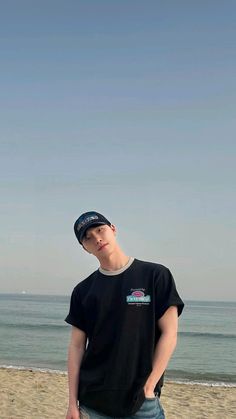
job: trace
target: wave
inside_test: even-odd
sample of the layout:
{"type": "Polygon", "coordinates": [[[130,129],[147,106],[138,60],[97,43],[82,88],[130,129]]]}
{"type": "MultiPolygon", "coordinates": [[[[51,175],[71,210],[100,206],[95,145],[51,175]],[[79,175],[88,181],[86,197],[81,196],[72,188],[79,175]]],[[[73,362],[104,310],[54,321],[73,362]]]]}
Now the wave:
{"type": "Polygon", "coordinates": [[[186,302],[186,307],[192,310],[193,308],[193,310],[197,309],[198,310],[199,308],[203,309],[212,310],[210,309],[225,310],[235,310],[236,308],[236,302],[226,303],[222,305],[217,305],[212,303],[206,304],[190,304],[186,302]]]}
{"type": "Polygon", "coordinates": [[[34,323],[18,323],[20,324],[14,323],[5,323],[1,326],[8,327],[19,329],[29,329],[27,330],[34,329],[50,329],[64,330],[68,328],[69,327],[65,324],[57,324],[39,323],[40,324],[34,323]]]}
{"type": "Polygon", "coordinates": [[[47,373],[54,373],[63,375],[67,375],[67,372],[63,370],[56,370],[47,368],[33,367],[26,366],[8,365],[0,365],[0,369],[4,369],[19,370],[31,371],[47,373]]]}
{"type": "Polygon", "coordinates": [[[220,387],[231,388],[235,388],[236,386],[236,382],[234,383],[220,382],[206,381],[206,382],[186,380],[172,380],[167,378],[165,381],[171,383],[189,385],[195,385],[211,387],[220,387]]]}
{"type": "MultiPolygon", "coordinates": [[[[15,323],[7,322],[3,324],[0,326],[7,328],[30,331],[31,330],[38,330],[53,331],[64,332],[70,329],[69,328],[69,327],[66,323],[64,324],[36,323],[15,323]]],[[[212,338],[223,339],[231,339],[231,340],[236,338],[235,334],[224,333],[194,332],[179,331],[178,334],[180,337],[195,338],[214,339],[212,338]]]]}
{"type": "Polygon", "coordinates": [[[236,374],[211,373],[213,372],[194,372],[183,370],[174,370],[169,369],[171,370],[167,370],[165,374],[168,381],[172,381],[176,382],[194,384],[198,383],[198,384],[215,386],[216,385],[221,386],[225,386],[236,387],[236,374]]]}
{"type": "Polygon", "coordinates": [[[181,336],[192,337],[197,337],[212,338],[229,339],[235,339],[236,337],[236,335],[234,334],[216,333],[192,332],[187,332],[181,331],[177,334],[181,336]]]}
{"type": "MultiPolygon", "coordinates": [[[[199,374],[190,373],[186,371],[176,370],[168,370],[166,374],[165,382],[188,385],[210,386],[213,387],[236,387],[236,376],[231,376],[215,374],[211,374],[203,373],[200,378],[199,374]],[[232,382],[232,377],[235,379],[232,382]]],[[[5,369],[14,370],[47,373],[56,374],[67,375],[67,371],[63,370],[54,369],[46,368],[42,368],[33,366],[5,365],[0,365],[0,369],[5,369]]]]}

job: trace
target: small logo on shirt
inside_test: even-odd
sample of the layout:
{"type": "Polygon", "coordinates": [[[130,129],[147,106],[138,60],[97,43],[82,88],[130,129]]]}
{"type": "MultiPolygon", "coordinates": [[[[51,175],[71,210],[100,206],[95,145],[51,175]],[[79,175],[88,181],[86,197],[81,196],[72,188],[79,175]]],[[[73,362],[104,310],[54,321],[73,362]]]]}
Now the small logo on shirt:
{"type": "Polygon", "coordinates": [[[145,289],[131,289],[131,294],[126,296],[126,301],[129,305],[131,304],[142,305],[146,305],[150,303],[151,299],[150,295],[145,295],[145,289]]]}

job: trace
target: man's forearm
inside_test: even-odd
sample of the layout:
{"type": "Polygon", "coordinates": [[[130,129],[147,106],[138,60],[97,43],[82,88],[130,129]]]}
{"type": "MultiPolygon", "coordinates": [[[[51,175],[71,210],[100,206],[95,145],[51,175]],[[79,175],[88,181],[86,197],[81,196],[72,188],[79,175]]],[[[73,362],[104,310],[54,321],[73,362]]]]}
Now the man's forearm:
{"type": "Polygon", "coordinates": [[[69,346],[68,355],[68,374],[69,396],[69,404],[77,404],[78,391],[79,381],[79,374],[81,362],[85,351],[84,347],[78,347],[75,345],[73,345],[72,342],[69,346]]]}
{"type": "Polygon", "coordinates": [[[177,340],[177,333],[163,332],[155,348],[153,360],[152,371],[147,380],[145,384],[144,389],[145,393],[153,392],[156,385],[159,380],[164,372],[167,366],[173,352],[176,346],[177,340]]]}

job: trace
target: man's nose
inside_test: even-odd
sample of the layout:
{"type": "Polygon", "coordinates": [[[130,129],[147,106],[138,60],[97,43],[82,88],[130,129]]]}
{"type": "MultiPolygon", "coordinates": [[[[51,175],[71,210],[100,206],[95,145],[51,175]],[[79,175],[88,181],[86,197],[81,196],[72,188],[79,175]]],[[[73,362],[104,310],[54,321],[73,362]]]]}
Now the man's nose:
{"type": "Polygon", "coordinates": [[[101,241],[101,238],[99,234],[94,234],[94,238],[97,244],[98,243],[101,241]]]}

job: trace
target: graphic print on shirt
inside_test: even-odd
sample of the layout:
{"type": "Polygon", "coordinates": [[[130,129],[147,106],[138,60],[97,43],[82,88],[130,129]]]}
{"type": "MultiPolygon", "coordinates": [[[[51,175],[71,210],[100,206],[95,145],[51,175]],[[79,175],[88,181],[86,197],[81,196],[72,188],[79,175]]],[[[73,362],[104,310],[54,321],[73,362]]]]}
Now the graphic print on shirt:
{"type": "Polygon", "coordinates": [[[131,288],[130,290],[130,294],[126,296],[126,301],[128,305],[149,305],[151,301],[151,296],[149,295],[145,295],[145,288],[139,288],[135,289],[131,288]]]}

